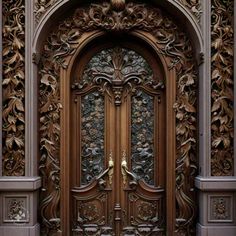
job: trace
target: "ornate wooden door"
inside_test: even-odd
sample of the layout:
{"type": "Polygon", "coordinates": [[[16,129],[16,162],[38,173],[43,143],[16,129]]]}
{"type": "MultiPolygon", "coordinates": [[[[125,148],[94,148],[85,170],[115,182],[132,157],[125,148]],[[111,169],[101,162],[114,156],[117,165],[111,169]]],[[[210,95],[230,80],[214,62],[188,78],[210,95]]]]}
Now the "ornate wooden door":
{"type": "Polygon", "coordinates": [[[72,235],[165,235],[166,216],[165,195],[165,175],[166,171],[165,156],[165,98],[164,79],[157,59],[143,47],[122,43],[113,43],[108,46],[96,47],[87,54],[85,53],[84,58],[75,69],[75,77],[72,81],[72,104],[71,137],[72,141],[71,194],[71,215],[72,235]]]}

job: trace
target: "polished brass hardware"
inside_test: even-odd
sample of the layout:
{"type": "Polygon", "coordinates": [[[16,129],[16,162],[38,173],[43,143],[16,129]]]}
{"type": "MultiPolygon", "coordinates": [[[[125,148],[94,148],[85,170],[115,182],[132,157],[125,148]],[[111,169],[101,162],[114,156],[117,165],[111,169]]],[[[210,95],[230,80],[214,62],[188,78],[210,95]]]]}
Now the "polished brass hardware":
{"type": "Polygon", "coordinates": [[[109,169],[108,173],[109,179],[109,184],[112,185],[112,180],[114,172],[114,161],[112,156],[112,152],[111,150],[109,157],[108,167],[109,169]]]}
{"type": "Polygon", "coordinates": [[[122,156],[121,168],[123,179],[123,184],[126,185],[127,181],[127,174],[128,168],[126,158],[126,152],[124,149],[122,156]]]}

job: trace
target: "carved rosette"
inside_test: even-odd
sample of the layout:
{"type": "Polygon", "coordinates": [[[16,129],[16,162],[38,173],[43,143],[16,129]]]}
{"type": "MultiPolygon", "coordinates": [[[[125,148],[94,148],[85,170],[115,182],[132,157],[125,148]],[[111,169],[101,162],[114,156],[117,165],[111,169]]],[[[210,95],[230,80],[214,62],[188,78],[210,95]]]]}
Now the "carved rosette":
{"type": "Polygon", "coordinates": [[[3,80],[2,84],[3,88],[3,112],[2,116],[3,128],[3,175],[8,176],[23,176],[25,172],[25,161],[24,157],[25,153],[24,149],[25,147],[25,139],[24,135],[25,129],[25,114],[24,110],[25,90],[24,79],[25,81],[25,30],[24,26],[25,22],[25,8],[23,0],[5,0],[3,6],[3,49],[2,54],[3,58],[3,80]]]}
{"type": "Polygon", "coordinates": [[[59,1],[61,0],[35,0],[34,10],[35,18],[36,23],[38,23],[45,14],[53,5],[59,1]]]}
{"type": "Polygon", "coordinates": [[[233,21],[233,15],[234,1],[232,0],[227,1],[213,0],[212,3],[212,59],[212,91],[211,95],[212,101],[212,106],[211,110],[212,114],[211,122],[212,142],[211,174],[213,176],[232,176],[234,173],[233,149],[234,143],[234,126],[233,101],[234,97],[233,95],[234,91],[233,80],[233,56],[234,44],[233,21]]]}
{"type": "Polygon", "coordinates": [[[60,171],[59,149],[60,145],[60,93],[59,89],[60,85],[60,80],[59,76],[60,68],[67,68],[66,59],[74,54],[79,44],[79,40],[84,32],[88,32],[93,30],[112,31],[126,31],[137,30],[148,31],[155,37],[159,53],[169,58],[171,62],[169,66],[177,71],[177,100],[175,105],[176,115],[176,136],[177,142],[176,177],[176,233],[183,235],[194,231],[195,210],[194,205],[195,198],[193,190],[197,166],[196,147],[196,89],[197,79],[192,48],[189,40],[185,34],[158,8],[149,8],[143,4],[127,3],[123,11],[115,11],[108,2],[101,4],[91,4],[89,8],[77,9],[73,15],[60,24],[57,30],[53,31],[45,41],[43,55],[39,70],[40,78],[40,106],[40,148],[41,146],[40,170],[43,181],[44,192],[40,193],[43,200],[41,211],[44,227],[49,234],[52,231],[60,231],[60,214],[59,210],[60,192],[60,181],[59,177],[60,171]]]}
{"type": "Polygon", "coordinates": [[[195,17],[198,22],[200,22],[200,20],[202,12],[202,5],[201,0],[176,0],[178,1],[189,10],[194,17],[195,17]]]}
{"type": "Polygon", "coordinates": [[[29,214],[25,207],[26,204],[24,200],[22,199],[10,199],[8,203],[7,209],[8,211],[7,220],[11,221],[12,222],[22,222],[26,221],[29,216],[27,215],[29,214]]]}

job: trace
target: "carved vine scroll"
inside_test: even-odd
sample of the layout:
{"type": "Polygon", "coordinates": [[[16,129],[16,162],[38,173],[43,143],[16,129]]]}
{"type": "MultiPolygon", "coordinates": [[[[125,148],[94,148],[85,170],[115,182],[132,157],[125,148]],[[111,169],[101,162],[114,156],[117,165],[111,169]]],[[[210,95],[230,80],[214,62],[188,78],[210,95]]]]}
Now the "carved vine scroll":
{"type": "Polygon", "coordinates": [[[194,15],[198,22],[200,22],[200,20],[202,12],[202,5],[201,1],[203,0],[178,0],[179,2],[189,9],[192,14],[194,15]]]}
{"type": "Polygon", "coordinates": [[[35,22],[36,20],[37,24],[44,15],[53,5],[59,1],[61,0],[35,0],[34,10],[35,16],[35,22]]]}
{"type": "Polygon", "coordinates": [[[175,104],[176,116],[176,138],[177,142],[176,173],[176,233],[179,235],[192,235],[194,231],[195,209],[194,176],[195,178],[197,168],[196,145],[196,128],[197,124],[196,119],[196,89],[197,79],[192,47],[188,38],[163,11],[157,8],[150,8],[144,4],[127,3],[123,11],[114,11],[110,4],[106,2],[101,4],[92,4],[87,8],[80,8],[76,10],[73,15],[60,24],[58,28],[51,33],[44,44],[43,56],[39,67],[40,81],[39,108],[40,106],[40,145],[41,149],[40,168],[41,175],[43,179],[43,191],[41,194],[42,201],[41,214],[43,221],[43,228],[49,235],[56,231],[60,231],[60,213],[59,209],[60,197],[60,158],[59,153],[60,141],[60,118],[59,114],[61,106],[60,101],[60,68],[67,68],[66,59],[74,54],[76,49],[79,45],[79,40],[85,31],[87,32],[95,30],[110,31],[126,31],[137,30],[149,32],[156,38],[156,45],[160,53],[170,60],[169,69],[175,68],[177,72],[177,100],[175,104]]]}
{"type": "Polygon", "coordinates": [[[233,95],[234,91],[233,80],[233,57],[234,43],[233,20],[234,1],[232,0],[227,1],[213,0],[212,3],[212,57],[212,91],[211,95],[212,99],[212,106],[211,110],[212,114],[211,124],[212,138],[212,148],[211,171],[212,176],[231,176],[234,172],[233,150],[234,142],[234,132],[233,95]]]}
{"type": "Polygon", "coordinates": [[[2,84],[3,88],[3,112],[2,116],[3,126],[3,175],[10,176],[23,176],[25,172],[25,161],[24,157],[25,153],[24,149],[25,147],[25,139],[24,135],[25,129],[25,116],[24,109],[25,87],[24,83],[25,77],[25,51],[25,37],[24,33],[25,29],[24,27],[25,21],[25,9],[23,0],[5,0],[3,6],[3,49],[2,53],[3,57],[3,80],[2,84]]]}

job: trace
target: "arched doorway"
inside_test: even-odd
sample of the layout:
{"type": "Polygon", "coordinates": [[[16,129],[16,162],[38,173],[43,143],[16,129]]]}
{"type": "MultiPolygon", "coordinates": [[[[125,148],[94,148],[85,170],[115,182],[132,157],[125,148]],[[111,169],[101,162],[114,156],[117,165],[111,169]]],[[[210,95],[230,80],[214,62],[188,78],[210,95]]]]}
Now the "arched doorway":
{"type": "Polygon", "coordinates": [[[41,195],[41,216],[47,232],[61,232],[66,235],[83,234],[90,231],[99,234],[135,234],[165,235],[182,234],[194,235],[195,204],[193,183],[197,168],[196,145],[196,73],[191,44],[186,34],[181,31],[166,14],[159,9],[131,3],[122,10],[114,10],[108,2],[78,9],[50,35],[44,45],[43,56],[40,66],[40,143],[41,150],[40,169],[45,188],[41,195]],[[137,70],[132,67],[137,61],[142,63],[142,68],[137,70]],[[150,157],[143,163],[140,158],[141,153],[150,157]],[[146,127],[140,131],[135,121],[146,127]],[[122,67],[128,60],[130,65],[122,71],[122,67]],[[142,143],[135,136],[140,132],[142,143]],[[91,196],[101,197],[100,202],[91,196]],[[133,113],[142,115],[136,118],[133,113]],[[147,122],[142,124],[145,115],[147,122]],[[93,141],[97,136],[100,141],[93,141]],[[130,77],[128,71],[133,70],[130,77]],[[134,156],[141,150],[138,157],[134,156]],[[87,79],[84,84],[80,82],[87,79]],[[95,156],[90,156],[93,151],[95,156]],[[137,73],[136,77],[132,73],[137,73]]]}
{"type": "Polygon", "coordinates": [[[165,182],[166,168],[166,148],[165,75],[160,62],[153,51],[146,48],[133,37],[127,36],[118,39],[110,34],[108,38],[96,39],[96,44],[87,46],[82,55],[78,57],[72,76],[71,133],[71,205],[70,203],[72,217],[71,222],[74,235],[98,234],[113,235],[144,235],[148,234],[164,235],[166,224],[166,186],[165,182]]]}

